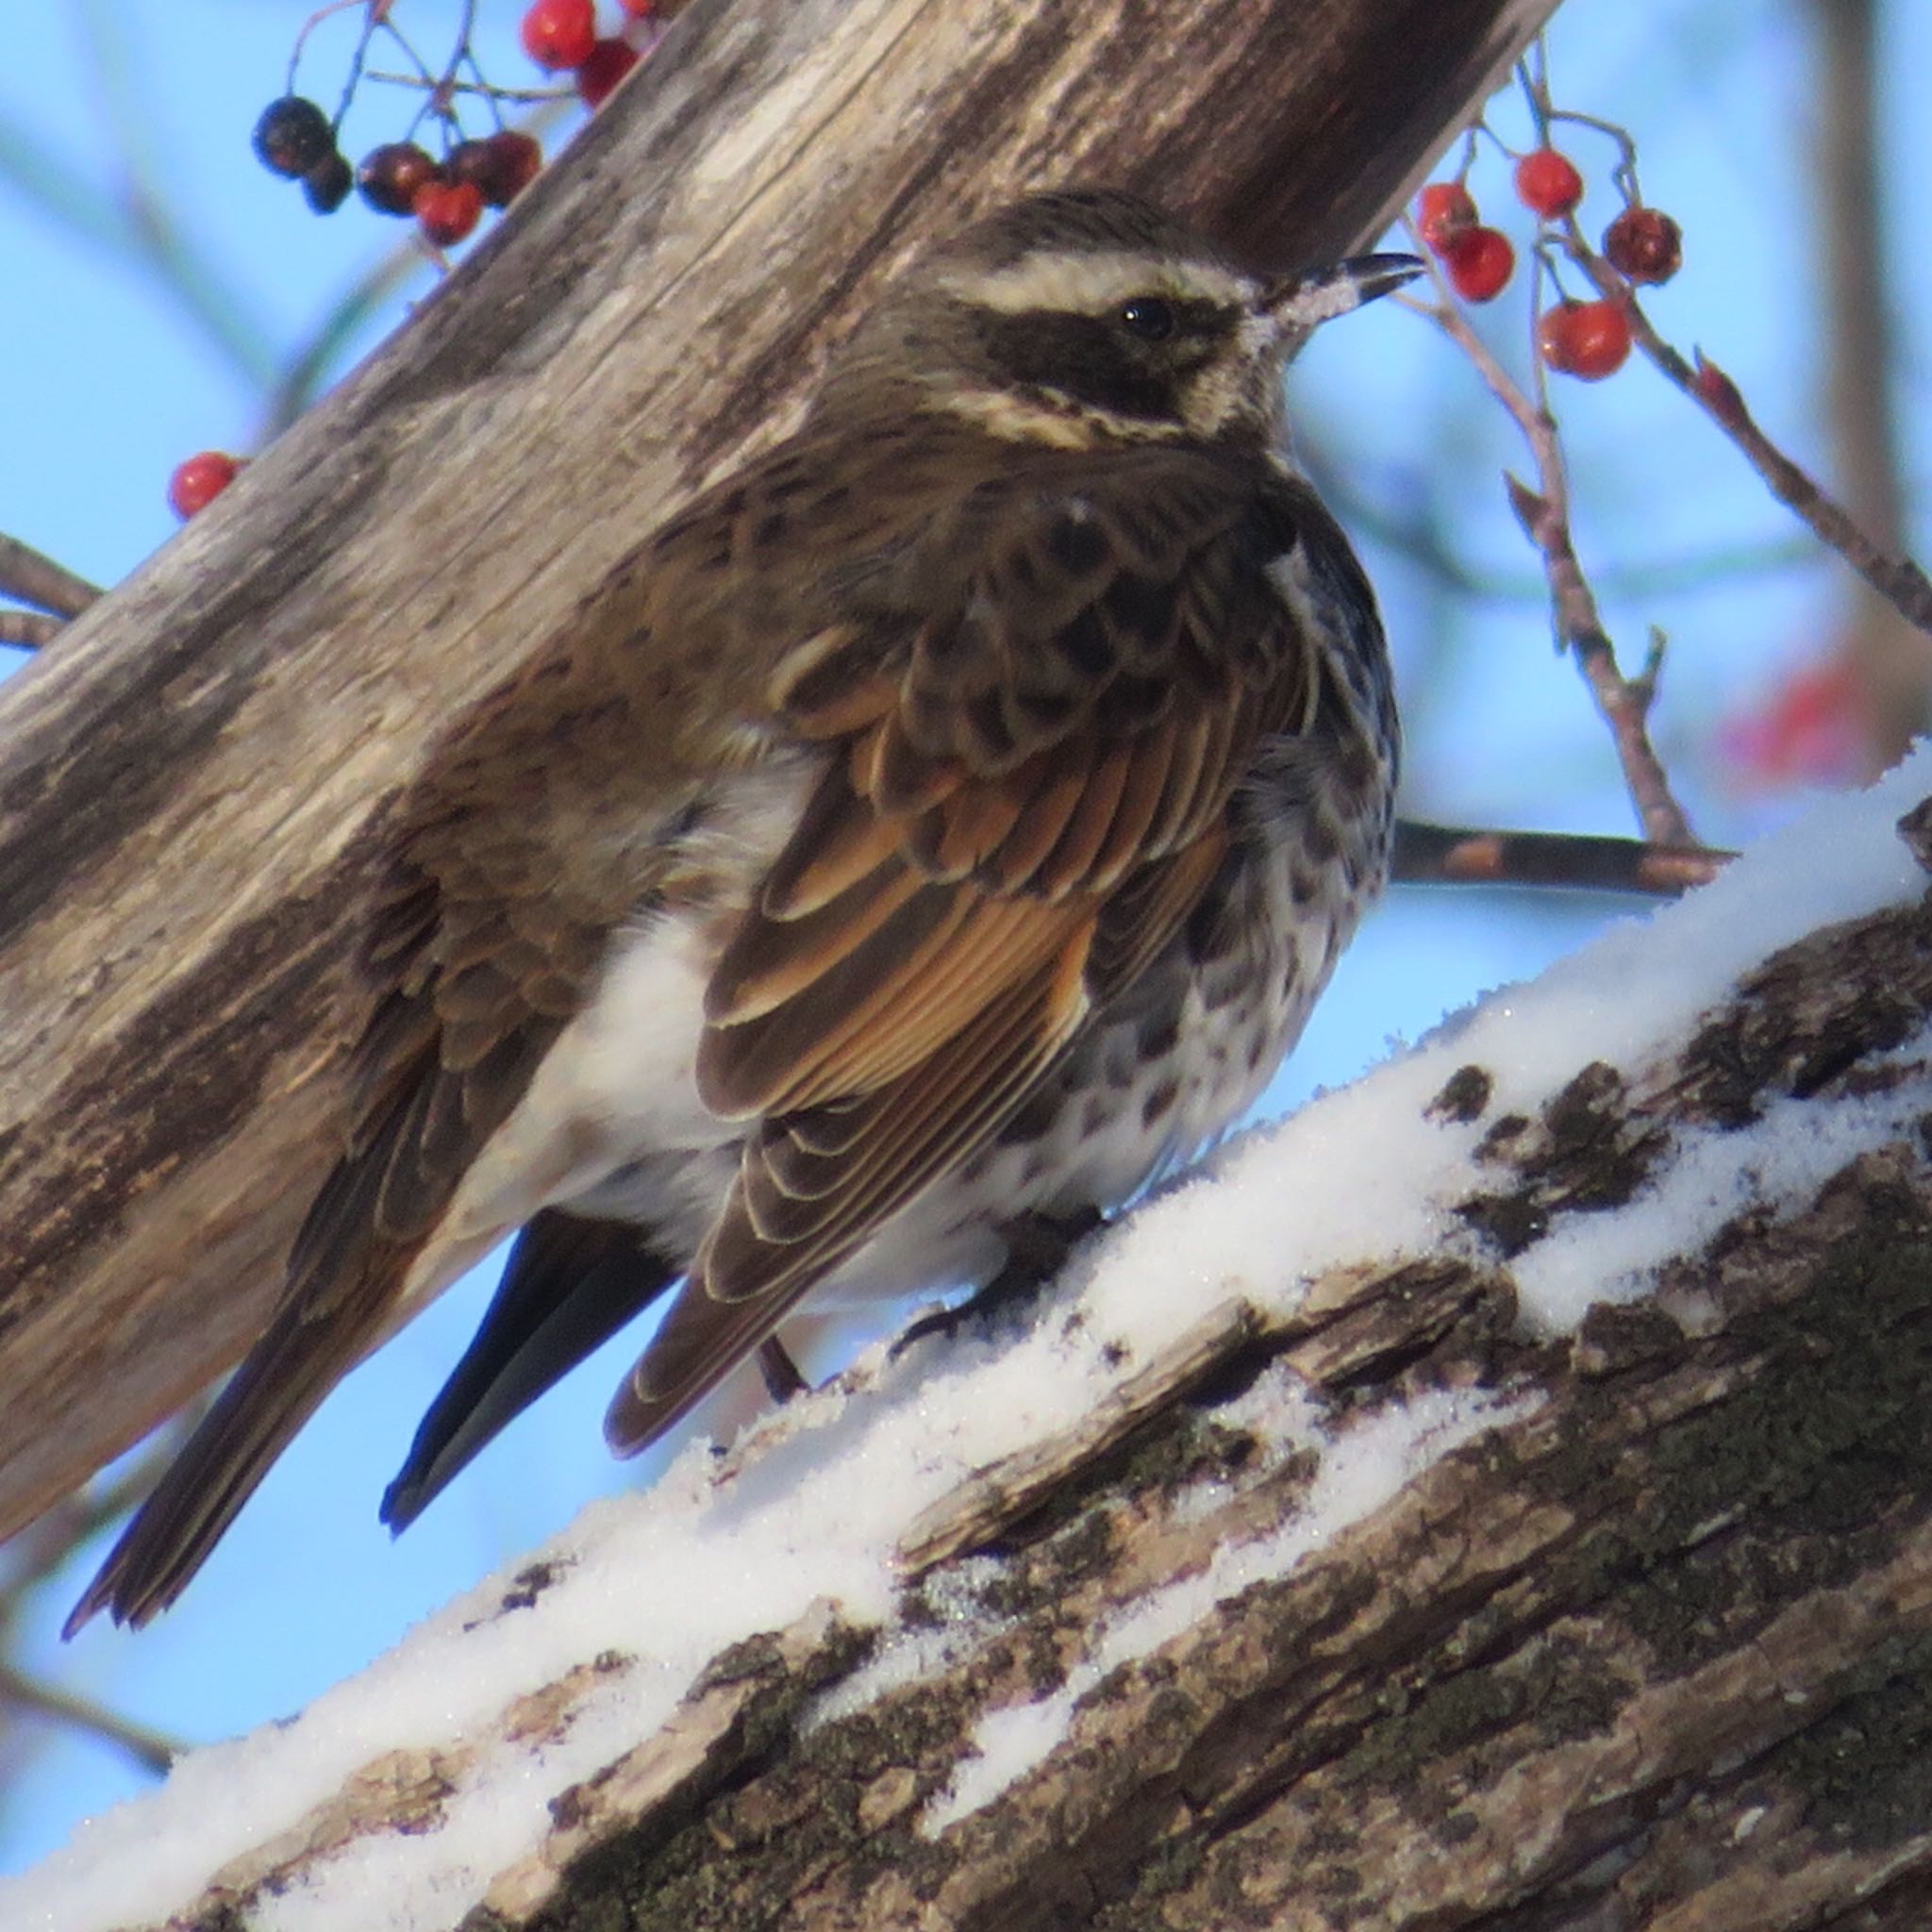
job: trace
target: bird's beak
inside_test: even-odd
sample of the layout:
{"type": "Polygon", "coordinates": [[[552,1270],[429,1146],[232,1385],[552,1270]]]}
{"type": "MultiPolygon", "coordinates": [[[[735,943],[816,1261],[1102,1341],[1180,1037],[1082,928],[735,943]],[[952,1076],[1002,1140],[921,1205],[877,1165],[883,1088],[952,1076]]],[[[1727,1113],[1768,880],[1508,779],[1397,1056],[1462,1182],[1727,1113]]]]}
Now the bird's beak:
{"type": "Polygon", "coordinates": [[[1407,283],[1424,270],[1422,260],[1410,255],[1391,253],[1358,256],[1289,279],[1268,292],[1264,305],[1286,334],[1304,335],[1323,323],[1355,309],[1407,283]]]}

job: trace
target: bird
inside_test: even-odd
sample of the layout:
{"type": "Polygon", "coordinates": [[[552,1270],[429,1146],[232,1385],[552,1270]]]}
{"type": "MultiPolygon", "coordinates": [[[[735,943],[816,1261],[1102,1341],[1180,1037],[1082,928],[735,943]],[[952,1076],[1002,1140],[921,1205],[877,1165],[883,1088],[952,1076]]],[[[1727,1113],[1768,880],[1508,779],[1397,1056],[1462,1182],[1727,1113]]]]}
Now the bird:
{"type": "Polygon", "coordinates": [[[985,1283],[1036,1233],[1105,1212],[1221,1132],[1270,1078],[1388,872],[1400,732],[1376,600],[1346,536],[1292,459],[1283,410],[1283,365],[1315,327],[1402,285],[1421,264],[1380,253],[1286,275],[1244,268],[1185,219],[1122,189],[1072,186],[1027,194],[912,259],[831,354],[802,422],[634,543],[525,663],[449,724],[379,824],[375,881],[356,939],[360,1009],[339,1156],[298,1227],[274,1317],[121,1537],[67,1623],[70,1636],[99,1610],[139,1627],[177,1598],[275,1460],[339,1379],[425,1299],[514,1232],[508,1268],[475,1338],[425,1419],[381,1513],[399,1531],[515,1414],[660,1296],[670,1307],[608,1407],[606,1438],[625,1457],[662,1438],[739,1362],[757,1356],[776,1393],[797,1382],[775,1330],[808,1293],[878,1294],[985,1283]]]}

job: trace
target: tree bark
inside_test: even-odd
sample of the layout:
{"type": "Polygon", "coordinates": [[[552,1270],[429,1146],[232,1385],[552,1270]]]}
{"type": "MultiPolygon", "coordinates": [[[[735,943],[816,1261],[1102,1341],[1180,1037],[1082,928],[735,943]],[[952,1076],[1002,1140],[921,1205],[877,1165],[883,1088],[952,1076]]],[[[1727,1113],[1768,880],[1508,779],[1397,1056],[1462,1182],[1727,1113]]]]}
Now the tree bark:
{"type": "Polygon", "coordinates": [[[402,332],[259,458],[229,492],[0,692],[0,1535],[30,1520],[239,1356],[266,1321],[291,1234],[337,1142],[341,1052],[358,1024],[341,980],[376,816],[450,721],[574,615],[665,508],[788,424],[825,354],[888,271],[918,243],[1023,188],[1073,178],[1114,179],[1199,213],[1252,255],[1284,264],[1333,256],[1373,233],[1555,4],[1550,0],[1008,0],[978,7],[891,0],[704,0],[402,332]]]}
{"type": "MultiPolygon", "coordinates": [[[[1287,1300],[1240,1290],[1074,1427],[974,1476],[904,1531],[895,1627],[953,1632],[953,1656],[921,1674],[867,1671],[877,1636],[830,1605],[718,1656],[664,1728],[549,1796],[549,1839],[501,1869],[461,1927],[992,1932],[996,1928],[1771,1932],[1923,1927],[1932,1910],[1932,900],[1924,897],[1789,945],[1641,1064],[1560,1070],[1535,1115],[1499,1115],[1489,1068],[1457,1068],[1425,1113],[1478,1134],[1479,1185],[1450,1205],[1474,1242],[1430,1258],[1365,1254],[1287,1300]],[[1830,1179],[1760,1201],[1661,1266],[1648,1299],[1592,1310],[1574,1335],[1527,1340],[1517,1319],[1517,1277],[1543,1243],[1603,1225],[1684,1181],[1683,1163],[1764,1160],[1763,1121],[1833,1146],[1830,1179]],[[1333,1457],[1434,1401],[1487,1397],[1487,1424],[1325,1537],[1291,1541],[1330,1478],[1316,1455],[1274,1453],[1248,1397],[1271,1377],[1320,1407],[1333,1457]],[[1058,1712],[1032,1763],[948,1806],[944,1796],[1008,1713],[1058,1712]],[[1160,1620],[1154,1639],[1120,1644],[1135,1618],[1160,1620]]],[[[320,1874],[362,1835],[408,1832],[425,1848],[508,1739],[520,1776],[640,1659],[610,1653],[511,1705],[491,1737],[388,1755],[273,1843],[227,1867],[175,1926],[232,1927],[259,1897],[320,1874]]],[[[561,1574],[542,1565],[519,1576],[495,1616],[522,1615],[561,1574]]]]}

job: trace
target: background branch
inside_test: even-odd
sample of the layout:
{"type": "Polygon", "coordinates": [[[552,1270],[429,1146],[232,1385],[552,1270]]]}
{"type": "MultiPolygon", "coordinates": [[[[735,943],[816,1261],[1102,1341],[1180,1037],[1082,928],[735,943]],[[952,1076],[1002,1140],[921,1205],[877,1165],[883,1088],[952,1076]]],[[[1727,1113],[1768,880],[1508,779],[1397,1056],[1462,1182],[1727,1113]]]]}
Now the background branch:
{"type": "Polygon", "coordinates": [[[1751,415],[1735,383],[1699,351],[1694,365],[1657,332],[1624,277],[1591,248],[1573,222],[1566,238],[1565,252],[1583,269],[1602,294],[1626,307],[1634,342],[1667,378],[1696,402],[1738,447],[1777,498],[1802,519],[1819,540],[1835,552],[1876,592],[1918,630],[1932,635],[1932,585],[1915,562],[1882,544],[1760,429],[1751,415]]]}
{"type": "Polygon", "coordinates": [[[18,599],[65,619],[78,615],[102,595],[100,589],[19,540],[0,534],[0,596],[18,599]]]}
{"type": "Polygon", "coordinates": [[[1667,845],[1605,836],[1455,827],[1405,819],[1397,823],[1391,877],[1403,884],[1477,884],[1572,889],[1673,896],[1711,880],[1736,854],[1702,845],[1667,845]]]}

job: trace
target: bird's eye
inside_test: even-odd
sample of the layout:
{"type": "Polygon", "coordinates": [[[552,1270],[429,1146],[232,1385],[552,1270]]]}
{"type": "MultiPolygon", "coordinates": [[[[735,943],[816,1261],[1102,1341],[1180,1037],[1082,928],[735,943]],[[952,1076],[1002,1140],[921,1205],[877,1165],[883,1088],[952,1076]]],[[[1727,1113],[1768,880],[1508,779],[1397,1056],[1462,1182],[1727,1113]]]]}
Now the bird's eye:
{"type": "Polygon", "coordinates": [[[1120,311],[1120,322],[1129,332],[1148,341],[1161,341],[1173,337],[1177,325],[1174,310],[1169,302],[1157,296],[1141,296],[1128,301],[1120,311]]]}

